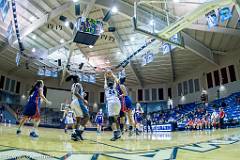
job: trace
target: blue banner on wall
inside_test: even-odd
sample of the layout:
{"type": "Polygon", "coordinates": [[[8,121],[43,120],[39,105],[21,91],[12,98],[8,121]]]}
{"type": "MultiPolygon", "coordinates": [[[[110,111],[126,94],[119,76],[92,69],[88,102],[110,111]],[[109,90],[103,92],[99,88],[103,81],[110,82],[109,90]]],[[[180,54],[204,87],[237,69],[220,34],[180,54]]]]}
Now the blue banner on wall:
{"type": "MultiPolygon", "coordinates": [[[[173,131],[173,129],[172,124],[165,124],[161,125],[152,125],[152,128],[153,132],[169,132],[173,131]]],[[[144,130],[146,131],[147,130],[146,126],[144,126],[144,130]]],[[[150,126],[148,129],[150,130],[150,126]]]]}
{"type": "Polygon", "coordinates": [[[218,25],[218,18],[216,13],[215,10],[213,10],[207,14],[206,15],[209,28],[211,28],[218,25]]]}
{"type": "Polygon", "coordinates": [[[219,10],[219,14],[221,22],[223,22],[230,19],[232,17],[232,13],[229,7],[225,7],[220,9],[219,10]]]}
{"type": "Polygon", "coordinates": [[[9,2],[6,0],[0,0],[0,9],[3,22],[5,20],[8,13],[10,7],[9,6],[9,2]]]}

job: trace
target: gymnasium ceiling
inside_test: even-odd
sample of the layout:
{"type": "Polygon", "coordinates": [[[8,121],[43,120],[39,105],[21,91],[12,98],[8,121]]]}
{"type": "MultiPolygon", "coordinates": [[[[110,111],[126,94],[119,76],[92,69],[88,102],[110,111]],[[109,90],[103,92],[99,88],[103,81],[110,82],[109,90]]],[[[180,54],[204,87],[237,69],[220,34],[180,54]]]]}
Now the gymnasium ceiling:
{"type": "MultiPolygon", "coordinates": [[[[154,42],[132,59],[130,63],[126,68],[126,72],[128,77],[127,81],[128,85],[142,85],[172,82],[176,78],[189,72],[193,66],[197,66],[206,61],[214,65],[218,65],[213,55],[223,55],[230,51],[235,50],[239,48],[240,34],[239,16],[237,10],[240,10],[237,4],[232,3],[229,5],[233,15],[231,19],[221,23],[216,27],[209,29],[206,21],[205,14],[195,16],[193,23],[188,24],[180,29],[185,43],[185,48],[175,48],[172,53],[163,55],[159,49],[161,44],[159,39],[154,42]],[[152,62],[144,66],[141,65],[142,57],[141,56],[149,50],[153,51],[155,58],[152,62]]],[[[27,53],[42,57],[45,60],[29,60],[29,70],[25,66],[26,60],[23,56],[19,67],[16,66],[15,58],[18,46],[14,41],[16,37],[9,43],[6,37],[7,28],[12,18],[12,12],[10,8],[9,12],[5,21],[0,21],[0,36],[1,42],[0,57],[1,59],[0,68],[10,74],[13,74],[25,78],[36,77],[38,68],[43,66],[52,67],[57,67],[56,61],[60,56],[64,65],[69,55],[68,49],[69,47],[68,43],[71,39],[72,31],[59,20],[59,15],[64,15],[74,22],[76,18],[74,14],[74,2],[71,0],[16,0],[17,13],[19,25],[23,43],[27,53]],[[49,29],[48,24],[63,26],[62,30],[56,29],[49,29]],[[30,53],[33,48],[37,49],[35,53],[30,53]]],[[[114,37],[116,41],[112,41],[99,38],[96,44],[91,48],[85,45],[75,45],[74,50],[74,54],[71,59],[71,63],[76,64],[83,62],[86,64],[84,70],[88,71],[92,67],[112,67],[116,66],[131,54],[143,45],[152,37],[138,32],[134,32],[132,22],[134,0],[79,0],[81,7],[81,13],[95,19],[102,19],[107,10],[114,5],[118,7],[118,12],[113,14],[108,22],[104,24],[106,26],[116,26],[116,32],[112,33],[107,32],[102,34],[114,37]]],[[[206,0],[167,0],[168,17],[172,26],[180,21],[192,16],[198,8],[206,4],[206,0]]],[[[155,19],[165,17],[165,3],[142,3],[139,7],[142,14],[138,15],[144,20],[141,24],[151,28],[147,22],[154,13],[155,19]]],[[[97,85],[103,85],[103,74],[97,71],[97,85]]],[[[212,0],[213,3],[220,3],[230,0],[212,0]]],[[[157,21],[156,26],[161,22],[157,21]]],[[[163,0],[158,1],[164,2],[163,0]]]]}

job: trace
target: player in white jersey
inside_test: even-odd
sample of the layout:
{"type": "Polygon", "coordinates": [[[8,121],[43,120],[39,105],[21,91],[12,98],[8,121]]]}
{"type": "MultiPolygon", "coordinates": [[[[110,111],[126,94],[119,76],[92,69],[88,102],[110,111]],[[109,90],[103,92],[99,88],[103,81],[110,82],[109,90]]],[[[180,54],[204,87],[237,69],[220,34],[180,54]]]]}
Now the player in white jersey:
{"type": "Polygon", "coordinates": [[[109,118],[109,122],[112,128],[113,132],[113,139],[112,137],[111,141],[114,141],[120,138],[121,136],[121,134],[119,126],[117,120],[118,117],[121,109],[121,104],[117,94],[116,87],[116,83],[113,78],[112,80],[110,77],[112,73],[111,71],[107,71],[105,74],[105,85],[104,85],[106,101],[107,101],[108,114],[109,118]]]}
{"type": "Polygon", "coordinates": [[[65,110],[64,108],[63,120],[64,118],[65,129],[64,130],[66,134],[69,127],[69,126],[73,127],[71,128],[74,129],[74,121],[75,115],[73,111],[71,110],[70,106],[66,106],[65,110]]]}
{"type": "Polygon", "coordinates": [[[70,106],[71,108],[74,112],[76,116],[76,124],[74,133],[72,135],[72,140],[76,141],[81,140],[83,140],[82,135],[82,134],[89,119],[89,116],[88,103],[84,98],[86,95],[83,90],[83,88],[81,84],[79,82],[79,77],[77,76],[73,76],[73,79],[74,83],[72,86],[71,92],[72,94],[72,101],[70,106]]]}

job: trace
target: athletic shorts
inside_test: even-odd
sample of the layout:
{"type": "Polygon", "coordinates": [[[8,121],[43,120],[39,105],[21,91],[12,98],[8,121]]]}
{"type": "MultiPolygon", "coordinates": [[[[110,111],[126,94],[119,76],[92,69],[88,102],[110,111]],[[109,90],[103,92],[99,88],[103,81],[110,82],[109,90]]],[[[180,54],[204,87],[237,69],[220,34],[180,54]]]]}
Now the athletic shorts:
{"type": "Polygon", "coordinates": [[[142,116],[135,116],[135,120],[137,123],[141,123],[143,120],[142,116]]]}
{"type": "Polygon", "coordinates": [[[64,122],[65,122],[66,125],[71,124],[73,124],[74,123],[73,118],[67,117],[66,117],[64,122]]]}
{"type": "Polygon", "coordinates": [[[87,108],[84,104],[82,100],[76,99],[75,99],[71,102],[70,106],[71,108],[74,112],[76,116],[77,117],[81,117],[82,119],[85,115],[89,115],[89,112],[87,108]]]}
{"type": "Polygon", "coordinates": [[[125,117],[125,111],[124,113],[121,109],[120,112],[119,116],[121,117],[125,117]]]}
{"type": "Polygon", "coordinates": [[[103,119],[101,118],[97,118],[96,120],[96,124],[101,125],[102,125],[103,121],[103,119]]]}
{"type": "Polygon", "coordinates": [[[37,104],[36,102],[30,101],[25,105],[23,112],[23,115],[26,116],[33,118],[35,117],[36,119],[37,117],[40,118],[40,108],[41,104],[37,104]]]}
{"type": "Polygon", "coordinates": [[[115,116],[119,115],[121,109],[121,105],[120,101],[116,96],[116,98],[108,100],[107,103],[108,112],[108,116],[115,116]]]}

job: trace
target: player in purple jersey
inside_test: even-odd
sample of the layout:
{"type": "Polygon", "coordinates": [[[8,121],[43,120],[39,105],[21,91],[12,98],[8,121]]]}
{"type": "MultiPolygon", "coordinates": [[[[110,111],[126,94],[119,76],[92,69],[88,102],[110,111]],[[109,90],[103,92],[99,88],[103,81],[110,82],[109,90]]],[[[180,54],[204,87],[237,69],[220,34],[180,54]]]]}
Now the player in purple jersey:
{"type": "Polygon", "coordinates": [[[97,133],[101,133],[102,129],[103,121],[103,116],[102,109],[100,109],[96,116],[95,121],[97,125],[97,133]]]}
{"type": "Polygon", "coordinates": [[[32,88],[29,94],[29,96],[27,104],[25,106],[23,113],[23,117],[20,121],[20,123],[16,133],[17,133],[18,136],[21,132],[21,128],[28,119],[30,119],[34,121],[34,125],[32,131],[30,132],[30,136],[33,137],[39,137],[36,132],[36,128],[37,128],[40,122],[40,114],[41,100],[42,100],[48,104],[51,105],[51,102],[47,100],[45,96],[46,94],[46,87],[44,87],[44,83],[42,80],[38,80],[32,88]]]}

